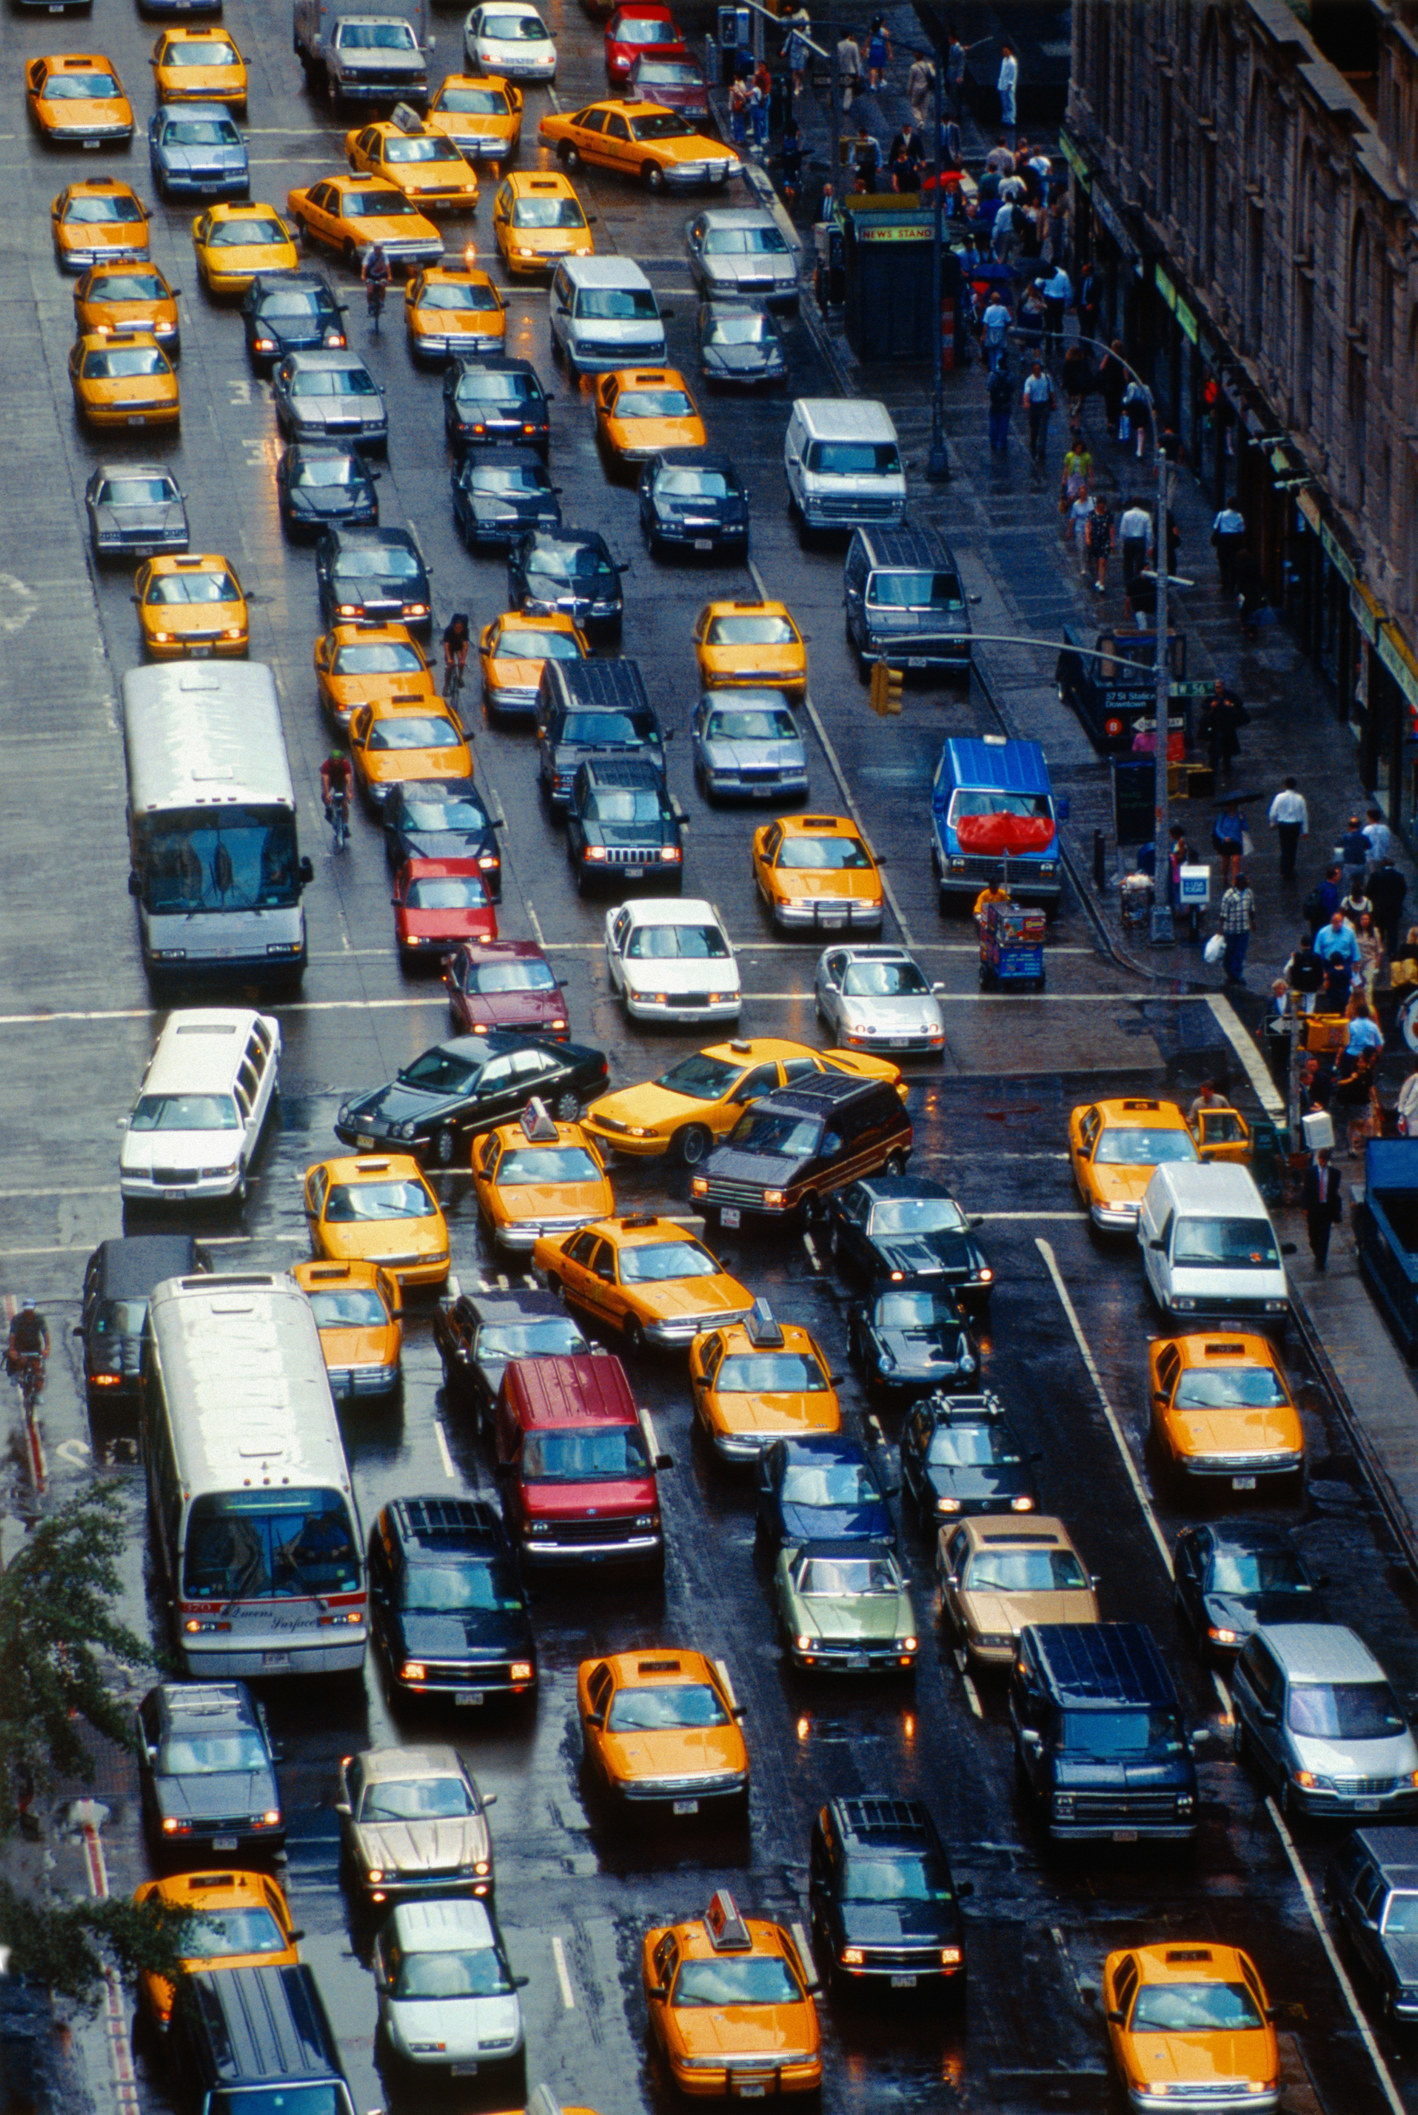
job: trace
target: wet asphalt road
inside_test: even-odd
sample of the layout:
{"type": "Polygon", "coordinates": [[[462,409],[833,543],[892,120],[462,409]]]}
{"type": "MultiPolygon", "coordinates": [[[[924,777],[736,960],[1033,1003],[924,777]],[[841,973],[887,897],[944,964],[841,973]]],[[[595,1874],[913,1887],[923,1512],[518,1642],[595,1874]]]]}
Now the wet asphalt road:
{"type": "MultiPolygon", "coordinates": [[[[1279,2010],[1289,2110],[1368,2115],[1385,2093],[1318,1935],[1310,1897],[1332,1846],[1309,1834],[1292,1850],[1230,1753],[1223,1697],[1179,1639],[1163,1555],[1183,1517],[1144,1451],[1146,1310],[1135,1256],[1090,1240],[1062,1153],[1066,1109],[1082,1095],[1200,1078],[1222,1043],[1207,1006],[1145,991],[1098,955],[1080,913],[1059,919],[1046,999],[979,1000],[970,930],[938,916],[927,858],[926,791],[942,733],[993,727],[982,695],[911,690],[901,722],[876,722],[841,642],[841,549],[802,550],[786,519],[780,463],[784,402],[705,401],[712,442],[730,447],[753,492],[756,577],[789,602],[810,642],[813,804],[841,809],[844,781],[888,867],[895,921],[948,989],[946,1064],[914,1078],[915,1166],[947,1177],[984,1226],[998,1281],[985,1370],[1040,1459],[1042,1501],[1066,1519],[1100,1583],[1104,1615],[1150,1622],[1172,1661],[1200,1747],[1204,1817],[1195,1854],[1056,1856],[1021,1816],[1000,1694],[962,1682],[941,1632],[928,1548],[912,1517],[901,1523],[926,1650],[914,1686],[829,1687],[792,1677],[779,1656],[746,1493],[693,1443],[681,1360],[647,1358],[632,1376],[676,1465],[661,1481],[670,1550],[664,1594],[601,1585],[536,1594],[543,1689],[527,1712],[403,1725],[390,1711],[371,1660],[363,1690],[269,1688],[270,1716],[285,1745],[291,1903],[340,2033],[360,2108],[405,2106],[373,2069],[374,1990],[337,1882],[334,1765],[351,1748],[433,1733],[457,1740],[497,1805],[498,1907],[526,1993],[530,2077],[605,2114],[668,2100],[647,2058],[637,1956],[646,1925],[699,1910],[722,1881],[752,1910],[803,1917],[810,1816],[829,1791],[893,1788],[927,1797],[973,1890],[965,2015],[824,2001],[826,2108],[1097,2109],[1109,2104],[1098,1983],[1104,1953],[1130,1941],[1216,1937],[1251,1947],[1279,2010]],[[746,1711],[754,1788],[748,1832],[617,1837],[584,1802],[573,1713],[575,1665],[590,1652],[673,1640],[725,1656],[746,1711]]],[[[89,1428],[69,1333],[85,1256],[120,1225],[115,1134],[155,1034],[127,897],[116,690],[138,653],[126,577],[90,578],[79,495],[99,449],[75,428],[67,398],[70,292],[48,251],[48,198],[94,158],[45,155],[26,134],[18,82],[23,56],[92,43],[116,59],[146,124],[151,31],[122,0],[101,0],[92,25],[10,17],[0,24],[0,201],[10,305],[0,360],[19,467],[0,543],[0,621],[6,635],[4,819],[11,915],[0,938],[0,1038],[10,1116],[0,1215],[0,1291],[39,1296],[58,1344],[44,1412],[51,1498],[98,1473],[118,1480],[130,1507],[127,1616],[148,1623],[142,1493],[133,1432],[89,1428]]],[[[209,1225],[223,1267],[279,1268],[305,1253],[298,1178],[331,1149],[337,1100],[386,1076],[445,1030],[442,989],[399,970],[378,830],[358,815],[350,857],[331,859],[315,783],[325,746],[309,661],[317,623],[311,554],[284,546],[275,512],[275,418],[246,364],[238,319],[200,294],[183,209],[156,209],[154,255],[184,289],[181,439],[106,443],[116,454],[163,455],[187,491],[195,547],[225,550],[257,595],[251,652],[275,665],[316,882],[306,896],[312,959],[300,1002],[282,1006],[282,1099],[245,1216],[209,1225]]],[[[702,599],[752,590],[743,570],[652,564],[639,546],[633,492],[605,479],[585,398],[551,367],[541,288],[509,288],[509,349],[533,356],[554,395],[553,464],[568,520],[599,524],[629,561],[624,651],[638,656],[675,742],[669,778],[691,818],[686,887],[719,903],[744,961],[744,1030],[820,1040],[811,1009],[812,948],[773,940],[748,883],[749,814],[707,809],[692,787],[685,731],[695,692],[689,629],[702,599]]],[[[578,899],[536,795],[526,738],[478,729],[479,776],[506,816],[504,932],[543,938],[569,989],[574,1035],[607,1048],[616,1084],[656,1071],[697,1042],[628,1030],[610,999],[598,950],[602,908],[578,899]]],[[[1418,1686],[1411,1591],[1328,1401],[1291,1341],[1312,1466],[1299,1541],[1405,1692],[1418,1686]]],[[[460,607],[482,624],[504,605],[502,564],[467,558],[452,528],[438,379],[412,368],[396,318],[372,341],[355,295],[351,337],[388,388],[392,446],[380,491],[384,520],[415,525],[432,566],[439,619],[460,607]]],[[[351,1416],[345,1431],[365,1522],[395,1493],[492,1488],[487,1462],[441,1385],[426,1316],[408,1327],[402,1407],[351,1416]]],[[[281,8],[234,0],[224,18],[250,58],[254,193],[283,205],[287,187],[341,164],[339,134],[302,94],[281,8]]],[[[596,176],[583,185],[600,245],[639,256],[671,309],[671,357],[689,370],[693,308],[680,234],[690,208],[596,176]]],[[[806,1244],[732,1238],[723,1259],[845,1362],[843,1295],[806,1244]]],[[[551,8],[565,106],[602,89],[599,33],[569,4],[551,8]]],[[[495,1277],[464,1176],[439,1175],[463,1282],[495,1277]]],[[[145,1877],[135,1807],[118,1797],[106,1838],[114,1887],[145,1877]]],[[[806,328],[794,324],[792,394],[832,387],[806,328]]],[[[624,1204],[685,1199],[670,1177],[616,1170],[624,1204]]],[[[1374,2026],[1405,2106],[1418,2107],[1405,2056],[1374,2026]]],[[[460,16],[439,16],[439,69],[460,63],[460,16]]],[[[958,548],[972,588],[989,591],[965,534],[958,548]]],[[[525,166],[546,95],[528,94],[525,166]]],[[[875,1439],[852,1381],[848,1423],[875,1439]]],[[[144,2106],[165,2106],[160,2081],[143,2078],[144,2106]]],[[[149,192],[141,145],[124,163],[149,192]]],[[[12,1461],[9,1509],[28,1501],[12,1461]]]]}

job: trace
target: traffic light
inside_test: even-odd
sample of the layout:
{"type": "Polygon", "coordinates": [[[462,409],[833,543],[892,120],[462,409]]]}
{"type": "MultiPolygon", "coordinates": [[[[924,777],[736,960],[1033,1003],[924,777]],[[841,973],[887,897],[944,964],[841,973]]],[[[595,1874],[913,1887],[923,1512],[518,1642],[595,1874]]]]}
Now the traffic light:
{"type": "Polygon", "coordinates": [[[871,709],[880,716],[901,715],[903,678],[900,671],[892,669],[884,659],[878,659],[872,666],[870,679],[869,700],[871,709]]]}

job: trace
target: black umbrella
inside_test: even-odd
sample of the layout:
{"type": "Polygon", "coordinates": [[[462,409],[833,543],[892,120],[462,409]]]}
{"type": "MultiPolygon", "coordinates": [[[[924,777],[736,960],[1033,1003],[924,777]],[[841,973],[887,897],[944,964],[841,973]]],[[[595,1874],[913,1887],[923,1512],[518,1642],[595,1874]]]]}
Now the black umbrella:
{"type": "Polygon", "coordinates": [[[1263,793],[1256,791],[1246,791],[1217,796],[1212,804],[1218,808],[1223,808],[1233,805],[1241,805],[1265,798],[1263,793]]]}

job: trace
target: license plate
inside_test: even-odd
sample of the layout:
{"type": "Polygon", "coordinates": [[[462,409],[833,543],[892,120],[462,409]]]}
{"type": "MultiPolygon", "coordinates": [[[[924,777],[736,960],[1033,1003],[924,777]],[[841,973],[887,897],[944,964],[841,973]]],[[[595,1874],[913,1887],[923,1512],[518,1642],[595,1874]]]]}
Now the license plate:
{"type": "Polygon", "coordinates": [[[712,551],[713,547],[712,539],[706,538],[694,538],[693,547],[696,551],[705,552],[712,551]]]}
{"type": "Polygon", "coordinates": [[[216,1851],[234,1851],[238,1849],[240,1839],[235,1835],[224,1835],[212,1838],[212,1848],[216,1851]]]}
{"type": "Polygon", "coordinates": [[[164,1202],[179,1203],[185,1201],[185,1192],[180,1189],[166,1189],[161,1193],[164,1202]]]}
{"type": "Polygon", "coordinates": [[[675,1799],[672,1804],[672,1810],[675,1815],[687,1815],[696,1814],[699,1810],[700,1802],[697,1798],[675,1799]]]}
{"type": "Polygon", "coordinates": [[[909,669],[924,669],[927,665],[926,657],[907,657],[905,666],[909,669]]]}
{"type": "Polygon", "coordinates": [[[917,1976],[913,1974],[893,1974],[890,1978],[890,1988],[913,1989],[917,1986],[917,1976]]]}
{"type": "Polygon", "coordinates": [[[868,1668],[870,1664],[869,1655],[864,1652],[855,1652],[847,1655],[845,1663],[849,1669],[862,1670],[868,1668]]]}
{"type": "Polygon", "coordinates": [[[1132,1843],[1138,1841],[1138,1832],[1134,1829],[1118,1829],[1113,1832],[1112,1840],[1117,1843],[1132,1843]]]}
{"type": "Polygon", "coordinates": [[[1231,1488],[1236,1491],[1252,1490],[1256,1488],[1257,1480],[1256,1475],[1239,1475],[1231,1477],[1231,1488]]]}
{"type": "Polygon", "coordinates": [[[766,2098],[768,2088],[765,2082],[757,2081],[750,2082],[735,2082],[734,2090],[738,2097],[751,2098],[766,2098]]]}
{"type": "Polygon", "coordinates": [[[741,1224],[741,1213],[739,1209],[734,1207],[723,1207],[720,1214],[721,1226],[728,1228],[738,1228],[741,1224]]]}
{"type": "Polygon", "coordinates": [[[269,1669],[289,1668],[291,1664],[291,1653],[287,1650],[269,1650],[262,1653],[262,1666],[269,1669]]]}
{"type": "Polygon", "coordinates": [[[847,922],[847,913],[840,912],[820,913],[820,922],[824,928],[839,928],[845,926],[847,922]]]}
{"type": "Polygon", "coordinates": [[[356,1143],[359,1148],[363,1150],[373,1149],[374,1139],[372,1135],[364,1134],[357,1134],[356,1143]]]}
{"type": "Polygon", "coordinates": [[[100,144],[97,140],[86,139],[81,143],[83,151],[98,151],[100,144]]]}
{"type": "Polygon", "coordinates": [[[643,878],[646,870],[643,865],[634,865],[626,867],[622,870],[626,878],[643,878]]]}
{"type": "Polygon", "coordinates": [[[1359,1813],[1378,1813],[1381,1809],[1381,1801],[1376,1798],[1357,1799],[1354,1803],[1354,1810],[1359,1813]]]}
{"type": "Polygon", "coordinates": [[[145,423],[145,418],[140,414],[127,415],[126,423],[133,427],[142,427],[145,423]]]}
{"type": "Polygon", "coordinates": [[[454,2077],[470,2077],[478,2075],[479,2066],[476,2061],[461,2061],[450,2064],[450,2074],[454,2077]]]}
{"type": "Polygon", "coordinates": [[[483,1705],[485,1698],[484,1690],[467,1689],[455,1690],[454,1702],[457,1707],[475,1707],[483,1705]]]}
{"type": "Polygon", "coordinates": [[[886,1048],[904,1049],[909,1047],[910,1038],[904,1037],[888,1038],[886,1048]]]}

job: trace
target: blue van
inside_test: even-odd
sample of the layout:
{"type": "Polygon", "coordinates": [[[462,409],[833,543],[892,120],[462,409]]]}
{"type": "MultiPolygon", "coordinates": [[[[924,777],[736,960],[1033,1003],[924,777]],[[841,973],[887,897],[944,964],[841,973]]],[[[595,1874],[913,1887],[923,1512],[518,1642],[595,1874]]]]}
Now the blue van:
{"type": "Polygon", "coordinates": [[[1061,894],[1063,869],[1057,824],[1067,816],[1067,801],[1055,802],[1043,748],[1035,741],[990,737],[951,737],[944,742],[934,777],[932,801],[932,859],[943,907],[960,898],[974,899],[1007,861],[1009,885],[1016,898],[1055,906],[1061,894]]]}

